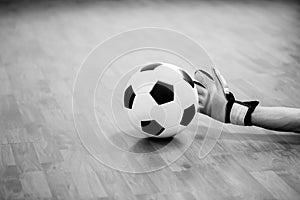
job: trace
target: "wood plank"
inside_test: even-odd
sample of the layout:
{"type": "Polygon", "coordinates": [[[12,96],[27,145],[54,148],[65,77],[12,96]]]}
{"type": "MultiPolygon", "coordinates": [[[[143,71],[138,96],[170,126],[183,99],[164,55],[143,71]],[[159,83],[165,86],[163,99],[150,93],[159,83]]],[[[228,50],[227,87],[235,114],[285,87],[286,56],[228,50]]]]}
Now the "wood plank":
{"type": "Polygon", "coordinates": [[[284,170],[288,168],[290,170],[299,166],[298,160],[298,156],[289,150],[273,150],[275,151],[257,152],[246,152],[232,153],[233,157],[237,160],[240,165],[244,167],[247,171],[251,172],[252,171],[261,171],[270,170],[275,171],[275,172],[284,170]]]}
{"type": "Polygon", "coordinates": [[[89,198],[98,198],[107,197],[104,187],[97,176],[96,170],[100,171],[101,170],[106,169],[90,157],[88,153],[80,151],[60,150],[63,157],[64,162],[60,162],[55,164],[51,161],[52,164],[49,170],[51,173],[51,169],[55,169],[62,170],[65,174],[69,174],[66,178],[70,179],[66,184],[74,184],[74,188],[70,191],[72,197],[78,194],[80,198],[84,199],[89,198]]]}
{"type": "Polygon", "coordinates": [[[226,183],[232,187],[233,191],[233,195],[235,198],[242,199],[257,199],[255,198],[264,199],[274,199],[270,192],[260,185],[251,175],[250,173],[249,173],[240,166],[231,155],[222,155],[218,156],[213,156],[216,165],[214,166],[219,173],[222,177],[222,178],[226,183]],[[251,185],[251,188],[249,188],[249,185],[251,185]]]}
{"type": "Polygon", "coordinates": [[[276,172],[277,175],[286,183],[294,190],[300,194],[300,183],[299,178],[300,180],[299,173],[299,168],[297,168],[293,170],[288,170],[276,172]]]}
{"type": "Polygon", "coordinates": [[[244,148],[243,152],[246,151],[252,151],[256,152],[267,151],[272,151],[278,149],[291,149],[291,146],[283,139],[279,136],[270,131],[265,131],[264,129],[255,127],[249,127],[231,126],[227,126],[228,131],[229,129],[229,134],[223,134],[222,138],[232,140],[230,141],[234,140],[240,143],[240,145],[244,148]]]}
{"type": "Polygon", "coordinates": [[[176,141],[171,141],[170,143],[164,144],[166,142],[163,142],[161,143],[165,145],[154,144],[156,143],[153,144],[154,148],[159,149],[161,149],[157,146],[163,146],[160,148],[166,148],[166,150],[159,153],[163,160],[165,161],[166,165],[167,166],[173,171],[181,171],[191,167],[192,164],[191,161],[186,158],[181,151],[182,151],[182,146],[180,150],[180,148],[179,145],[176,145],[177,142],[180,143],[182,142],[178,141],[174,140],[176,141]],[[175,158],[178,158],[176,161],[175,158]]]}
{"type": "Polygon", "coordinates": [[[55,164],[63,161],[63,158],[56,144],[55,138],[51,136],[52,135],[48,132],[44,131],[42,139],[34,143],[35,150],[40,164],[42,165],[45,164],[51,164],[55,165],[55,164]]]}
{"type": "Polygon", "coordinates": [[[34,171],[38,171],[42,169],[42,168],[38,160],[34,146],[32,143],[21,143],[19,144],[12,144],[12,149],[18,171],[23,173],[25,172],[34,171]]]}
{"type": "Polygon", "coordinates": [[[152,180],[149,178],[147,174],[137,174],[123,173],[122,175],[125,181],[134,195],[143,194],[148,194],[155,193],[159,191],[157,187],[153,184],[152,180]]]}
{"type": "Polygon", "coordinates": [[[197,174],[205,179],[208,185],[210,185],[212,192],[213,193],[217,192],[216,198],[217,197],[218,197],[222,199],[239,199],[235,197],[235,191],[233,187],[229,184],[228,184],[226,179],[224,179],[218,170],[214,167],[217,163],[214,163],[213,158],[210,158],[209,161],[205,161],[209,158],[205,158],[203,163],[201,164],[196,165],[193,170],[195,174],[197,174]]]}
{"type": "Polygon", "coordinates": [[[26,172],[21,175],[20,174],[20,179],[24,193],[24,197],[28,199],[51,199],[52,197],[52,195],[47,181],[44,173],[40,171],[34,171],[30,172],[26,172]]]}
{"type": "Polygon", "coordinates": [[[277,176],[275,172],[271,171],[262,171],[260,172],[253,172],[251,173],[267,190],[277,199],[299,199],[299,193],[298,193],[295,191],[278,176],[277,176]]]}
{"type": "Polygon", "coordinates": [[[11,145],[7,144],[9,145],[0,145],[0,163],[2,167],[0,169],[3,167],[4,168],[7,166],[11,166],[16,165],[16,164],[13,154],[12,150],[11,145]]]}
{"type": "Polygon", "coordinates": [[[14,177],[4,177],[6,178],[1,177],[0,188],[0,197],[4,199],[24,199],[24,194],[22,186],[18,176],[14,177]]]}
{"type": "Polygon", "coordinates": [[[11,147],[11,145],[7,144],[9,145],[0,145],[0,193],[0,197],[4,198],[5,199],[19,199],[24,198],[24,194],[22,188],[21,183],[19,179],[19,174],[17,170],[16,164],[11,147]]]}
{"type": "Polygon", "coordinates": [[[160,192],[165,193],[171,193],[181,191],[188,191],[188,189],[186,185],[173,173],[170,168],[165,168],[148,174],[150,178],[160,192]]]}
{"type": "Polygon", "coordinates": [[[207,181],[193,173],[191,170],[187,170],[179,172],[174,172],[179,179],[189,188],[189,191],[192,191],[195,196],[200,199],[221,199],[222,197],[218,192],[213,190],[213,189],[207,182],[207,181]]]}
{"type": "Polygon", "coordinates": [[[5,139],[8,143],[12,144],[16,143],[20,143],[24,141],[25,140],[26,130],[23,128],[16,128],[12,129],[4,130],[3,135],[5,135],[6,139],[5,139]]]}
{"type": "Polygon", "coordinates": [[[37,123],[40,124],[45,120],[41,112],[41,109],[37,107],[34,103],[30,102],[20,102],[18,103],[19,107],[20,113],[25,124],[37,123]]]}
{"type": "Polygon", "coordinates": [[[0,91],[0,95],[11,95],[12,93],[12,89],[9,77],[6,71],[6,68],[4,67],[0,67],[0,86],[1,84],[0,91]]]}
{"type": "Polygon", "coordinates": [[[105,189],[105,190],[109,196],[115,199],[135,199],[131,190],[127,183],[125,181],[121,174],[117,171],[112,170],[103,172],[105,171],[96,172],[97,176],[102,183],[105,189]]]}
{"type": "Polygon", "coordinates": [[[54,199],[62,200],[65,199],[79,199],[79,195],[76,187],[73,181],[72,176],[68,173],[62,170],[50,170],[46,172],[46,178],[49,185],[50,190],[54,199]]]}
{"type": "Polygon", "coordinates": [[[144,200],[156,199],[159,200],[174,200],[172,199],[181,200],[195,200],[197,199],[192,193],[188,192],[176,192],[174,193],[167,194],[165,193],[160,193],[141,195],[136,195],[137,199],[144,200]]]}
{"type": "Polygon", "coordinates": [[[76,171],[72,171],[71,174],[74,182],[77,188],[79,196],[82,199],[86,199],[97,198],[106,197],[107,195],[104,189],[95,172],[83,169],[76,171]]]}
{"type": "Polygon", "coordinates": [[[0,119],[0,124],[3,130],[4,129],[9,129],[22,128],[24,125],[21,116],[15,97],[12,95],[0,95],[0,114],[1,112],[0,119]]]}

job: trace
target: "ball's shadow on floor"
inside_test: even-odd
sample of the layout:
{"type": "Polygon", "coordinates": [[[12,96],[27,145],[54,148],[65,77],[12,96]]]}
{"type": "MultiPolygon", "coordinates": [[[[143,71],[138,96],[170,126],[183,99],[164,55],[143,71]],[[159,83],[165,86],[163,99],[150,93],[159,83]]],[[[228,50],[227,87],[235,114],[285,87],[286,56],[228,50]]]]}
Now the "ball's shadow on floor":
{"type": "Polygon", "coordinates": [[[180,147],[184,145],[178,138],[174,137],[171,137],[167,138],[144,138],[137,141],[129,150],[135,153],[152,153],[157,152],[168,146],[168,145],[173,147],[175,146],[180,148],[180,147]]]}

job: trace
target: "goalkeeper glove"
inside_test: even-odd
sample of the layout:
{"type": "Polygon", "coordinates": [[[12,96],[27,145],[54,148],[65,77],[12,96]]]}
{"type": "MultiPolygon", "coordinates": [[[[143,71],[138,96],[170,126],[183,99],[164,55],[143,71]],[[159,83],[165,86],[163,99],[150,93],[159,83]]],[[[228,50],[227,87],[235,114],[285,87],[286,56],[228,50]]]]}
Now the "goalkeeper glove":
{"type": "Polygon", "coordinates": [[[250,126],[252,125],[251,116],[255,109],[259,103],[258,101],[251,101],[243,102],[235,100],[234,95],[230,91],[228,87],[227,83],[224,78],[216,68],[213,68],[212,76],[206,72],[202,70],[196,70],[194,77],[196,81],[194,81],[197,86],[198,97],[199,105],[198,112],[205,114],[219,121],[232,124],[250,126]]]}

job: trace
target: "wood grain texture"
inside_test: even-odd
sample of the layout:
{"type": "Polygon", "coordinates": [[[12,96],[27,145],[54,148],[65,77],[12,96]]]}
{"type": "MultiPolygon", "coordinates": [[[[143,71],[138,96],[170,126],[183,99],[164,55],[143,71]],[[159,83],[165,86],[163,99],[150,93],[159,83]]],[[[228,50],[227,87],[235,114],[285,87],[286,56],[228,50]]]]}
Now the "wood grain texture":
{"type": "Polygon", "coordinates": [[[298,199],[298,195],[299,195],[296,191],[291,188],[278,176],[274,172],[270,171],[264,171],[262,172],[253,172],[252,174],[261,184],[265,186],[267,190],[269,190],[272,195],[278,199],[298,199]]]}
{"type": "MultiPolygon", "coordinates": [[[[208,118],[202,117],[195,137],[192,144],[185,152],[181,152],[183,145],[180,140],[174,143],[163,141],[133,140],[111,128],[113,121],[106,121],[102,128],[109,132],[109,139],[120,147],[136,153],[134,156],[120,156],[117,151],[105,147],[107,142],[103,140],[100,145],[104,157],[132,170],[146,166],[152,169],[172,161],[174,156],[184,153],[179,159],[165,168],[149,173],[133,174],[117,171],[105,165],[92,157],[81,141],[74,126],[72,108],[72,93],[77,71],[85,58],[95,45],[114,34],[133,28],[151,26],[175,29],[188,35],[204,46],[218,68],[227,80],[237,99],[242,100],[258,99],[265,106],[279,105],[293,107],[300,107],[300,27],[299,14],[300,6],[297,1],[193,1],[165,0],[161,1],[147,0],[142,1],[130,0],[119,1],[67,0],[52,1],[48,0],[40,1],[30,0],[14,1],[0,0],[0,200],[17,199],[89,200],[100,199],[171,199],[189,200],[204,199],[300,199],[300,136],[293,133],[275,132],[253,127],[226,126],[218,142],[210,154],[205,159],[199,159],[198,154],[208,127],[208,118]],[[163,149],[159,154],[155,151],[163,149]],[[169,144],[167,149],[162,148],[169,144]]],[[[97,100],[109,101],[106,97],[112,89],[111,85],[127,71],[122,68],[109,71],[103,86],[103,92],[97,100]]],[[[82,113],[74,113],[87,123],[81,127],[87,135],[91,130],[89,118],[82,113]]],[[[111,109],[100,104],[97,113],[102,121],[111,109]]],[[[130,64],[130,59],[123,59],[119,63],[130,64]]]]}
{"type": "Polygon", "coordinates": [[[48,183],[45,176],[44,172],[40,171],[36,171],[34,172],[27,172],[21,175],[20,174],[20,179],[24,193],[24,197],[28,199],[39,199],[37,198],[46,199],[51,199],[52,197],[48,183]]]}

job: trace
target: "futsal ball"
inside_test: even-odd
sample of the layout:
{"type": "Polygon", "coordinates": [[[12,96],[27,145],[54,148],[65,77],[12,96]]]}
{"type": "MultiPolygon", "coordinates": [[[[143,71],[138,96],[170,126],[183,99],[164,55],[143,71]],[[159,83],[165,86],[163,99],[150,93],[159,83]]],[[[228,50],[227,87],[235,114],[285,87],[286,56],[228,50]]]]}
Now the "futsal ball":
{"type": "Polygon", "coordinates": [[[129,118],[132,125],[147,137],[157,137],[161,138],[173,136],[183,131],[189,124],[195,116],[198,100],[196,87],[192,79],[186,71],[172,64],[166,63],[153,63],[142,66],[129,80],[124,93],[124,106],[128,113],[129,118]]]}

